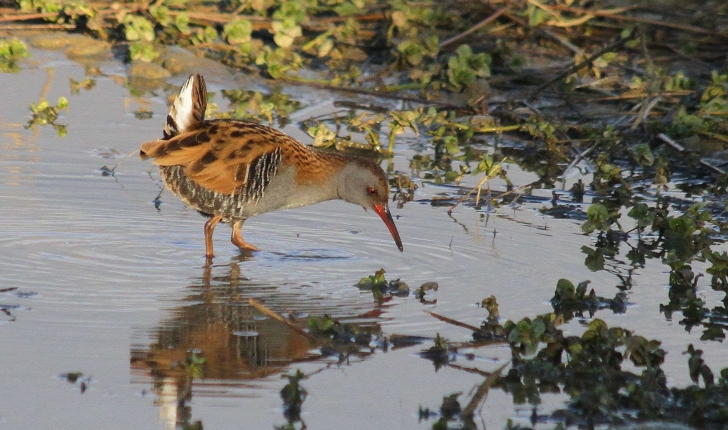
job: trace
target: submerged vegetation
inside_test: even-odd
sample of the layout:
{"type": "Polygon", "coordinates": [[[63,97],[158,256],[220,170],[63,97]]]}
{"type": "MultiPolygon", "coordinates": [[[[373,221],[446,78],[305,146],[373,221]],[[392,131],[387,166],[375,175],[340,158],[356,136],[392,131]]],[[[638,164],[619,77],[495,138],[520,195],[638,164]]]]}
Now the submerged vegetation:
{"type": "MultiPolygon", "coordinates": [[[[593,317],[599,312],[627,313],[634,278],[651,259],[664,264],[667,296],[659,311],[667,320],[677,317],[688,332],[700,331],[700,341],[724,341],[728,327],[728,255],[724,249],[728,220],[725,214],[728,154],[728,6],[722,2],[624,2],[604,0],[502,0],[487,2],[447,2],[390,0],[268,0],[117,2],[19,0],[15,10],[4,12],[3,21],[21,29],[59,29],[86,34],[141,71],[147,81],[179,72],[167,53],[170,45],[180,46],[268,83],[271,90],[229,89],[208,104],[213,116],[243,118],[283,126],[304,104],[281,91],[281,83],[356,95],[366,102],[338,101],[332,115],[302,119],[299,126],[311,136],[314,145],[339,150],[358,150],[386,158],[407,138],[422,143],[424,149],[410,159],[411,176],[393,171],[391,182],[401,206],[412,200],[416,181],[453,185],[451,195],[431,204],[473,207],[487,215],[530,198],[535,189],[552,189],[553,198],[543,214],[577,219],[593,244],[582,248],[585,266],[592,271],[606,271],[618,279],[614,298],[601,297],[584,282],[559,281],[551,302],[554,312],[501,323],[495,296],[482,301],[489,316],[476,328],[439,315],[432,316],[473,330],[473,345],[508,344],[511,354],[510,367],[491,372],[463,408],[457,394],[445,396],[439,414],[423,408],[420,419],[438,418],[432,428],[474,428],[473,412],[492,388],[511,394],[515,403],[533,406],[532,423],[588,426],[657,420],[680,422],[703,428],[720,428],[728,418],[728,369],[710,370],[693,344],[684,346],[693,386],[671,389],[661,366],[666,354],[660,343],[593,317]],[[566,393],[568,406],[545,416],[538,410],[542,393],[566,393]],[[531,184],[513,184],[506,172],[512,162],[537,177],[531,184]],[[573,319],[583,320],[585,332],[569,336],[558,326],[573,319]],[[701,279],[721,297],[715,304],[699,293],[701,279]],[[478,184],[473,189],[457,187],[462,182],[478,184]]],[[[309,317],[305,333],[328,354],[347,362],[349,356],[385,349],[396,340],[373,330],[325,317],[309,317]]],[[[406,283],[386,280],[382,270],[358,282],[379,303],[411,295],[406,283]]],[[[306,391],[299,385],[304,375],[297,372],[281,392],[289,428],[298,423],[306,391]]],[[[29,50],[20,38],[0,40],[0,72],[17,72],[29,50]]],[[[44,101],[32,105],[29,126],[52,124],[61,136],[69,131],[55,121],[68,103],[63,97],[55,107],[44,101]]],[[[433,347],[420,354],[440,366],[451,365],[458,347],[437,335],[433,347]]],[[[204,376],[205,361],[193,353],[186,364],[190,378],[204,376]]],[[[93,88],[93,76],[100,72],[89,65],[87,81],[71,83],[71,92],[93,88]]],[[[412,293],[426,305],[436,285],[425,284],[412,293]]],[[[129,83],[136,95],[145,91],[129,83]]],[[[140,120],[151,115],[139,109],[140,120]]]]}
{"type": "MultiPolygon", "coordinates": [[[[703,428],[722,428],[727,416],[728,368],[722,369],[717,384],[713,372],[701,358],[702,352],[688,344],[686,352],[690,376],[695,385],[680,389],[667,387],[667,377],[661,368],[666,352],[661,347],[661,341],[646,339],[630,330],[608,326],[603,320],[596,318],[589,322],[580,336],[567,335],[559,327],[574,317],[561,312],[554,302],[554,312],[514,322],[509,320],[499,327],[511,350],[511,367],[504,376],[499,370],[487,376],[483,384],[489,389],[499,389],[511,395],[515,404],[528,404],[533,408],[532,423],[549,422],[591,427],[601,424],[625,424],[633,422],[656,421],[682,423],[703,428]],[[542,394],[565,393],[570,399],[566,408],[543,414],[539,412],[542,394]],[[628,361],[636,368],[636,372],[624,368],[628,361]]],[[[459,428],[476,428],[470,417],[461,413],[456,394],[444,398],[438,421],[433,425],[433,429],[459,428]],[[457,414],[447,413],[443,409],[452,409],[453,402],[457,403],[457,414]]],[[[562,278],[558,283],[554,300],[569,290],[573,295],[573,283],[562,278]]],[[[576,289],[584,291],[585,282],[576,289]]]]}

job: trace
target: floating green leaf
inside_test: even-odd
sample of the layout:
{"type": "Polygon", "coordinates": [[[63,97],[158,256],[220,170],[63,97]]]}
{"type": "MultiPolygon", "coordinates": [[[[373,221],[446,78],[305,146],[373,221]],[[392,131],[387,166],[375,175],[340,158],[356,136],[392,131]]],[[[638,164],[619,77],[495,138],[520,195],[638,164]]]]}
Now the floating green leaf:
{"type": "Polygon", "coordinates": [[[143,17],[129,14],[125,16],[123,22],[125,29],[125,36],[128,41],[140,41],[151,42],[155,39],[154,26],[150,21],[143,17]]]}
{"type": "Polygon", "coordinates": [[[292,45],[296,38],[300,37],[302,34],[302,29],[292,18],[287,18],[282,21],[273,21],[271,25],[271,29],[274,35],[274,40],[277,45],[282,48],[288,48],[292,45]]]}
{"type": "Polygon", "coordinates": [[[601,204],[595,203],[590,206],[587,211],[587,221],[582,226],[582,231],[586,233],[590,233],[595,230],[606,231],[609,229],[611,222],[609,212],[605,206],[601,204]]]}
{"type": "Polygon", "coordinates": [[[239,44],[247,42],[251,40],[252,28],[253,30],[252,24],[249,20],[243,19],[234,19],[234,20],[225,25],[223,29],[223,33],[229,44],[239,44]]]}

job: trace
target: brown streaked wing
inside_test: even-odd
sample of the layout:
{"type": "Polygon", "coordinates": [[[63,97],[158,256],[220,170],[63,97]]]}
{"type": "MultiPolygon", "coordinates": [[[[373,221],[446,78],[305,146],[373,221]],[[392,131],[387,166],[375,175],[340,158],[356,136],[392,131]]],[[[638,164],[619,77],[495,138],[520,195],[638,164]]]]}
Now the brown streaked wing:
{"type": "Polygon", "coordinates": [[[166,141],[155,141],[144,143],[140,149],[145,158],[153,158],[154,164],[161,166],[182,165],[189,178],[206,188],[225,194],[244,194],[245,200],[256,200],[262,197],[264,189],[275,175],[283,159],[283,147],[290,145],[306,149],[303,145],[286,135],[272,128],[251,123],[214,121],[206,123],[204,128],[176,136],[166,141]]]}

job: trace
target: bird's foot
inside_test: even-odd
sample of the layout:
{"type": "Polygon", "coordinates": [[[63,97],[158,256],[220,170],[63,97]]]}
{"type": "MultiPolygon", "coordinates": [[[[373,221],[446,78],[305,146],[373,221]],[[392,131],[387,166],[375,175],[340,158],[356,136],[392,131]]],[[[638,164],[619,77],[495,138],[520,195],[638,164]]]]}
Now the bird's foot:
{"type": "Polygon", "coordinates": [[[235,245],[242,251],[259,251],[259,249],[253,245],[246,242],[240,237],[232,237],[231,242],[235,245]]]}

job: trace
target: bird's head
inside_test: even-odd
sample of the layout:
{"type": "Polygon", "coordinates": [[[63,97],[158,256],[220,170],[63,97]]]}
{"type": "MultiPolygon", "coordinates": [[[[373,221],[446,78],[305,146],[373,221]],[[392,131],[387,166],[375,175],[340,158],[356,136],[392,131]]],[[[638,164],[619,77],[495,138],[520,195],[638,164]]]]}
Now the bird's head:
{"type": "Polygon", "coordinates": [[[403,251],[402,243],[388,207],[388,186],[386,174],[379,165],[370,160],[364,159],[353,159],[342,169],[338,192],[340,198],[346,201],[372,210],[380,216],[389,230],[399,250],[403,251]]]}

